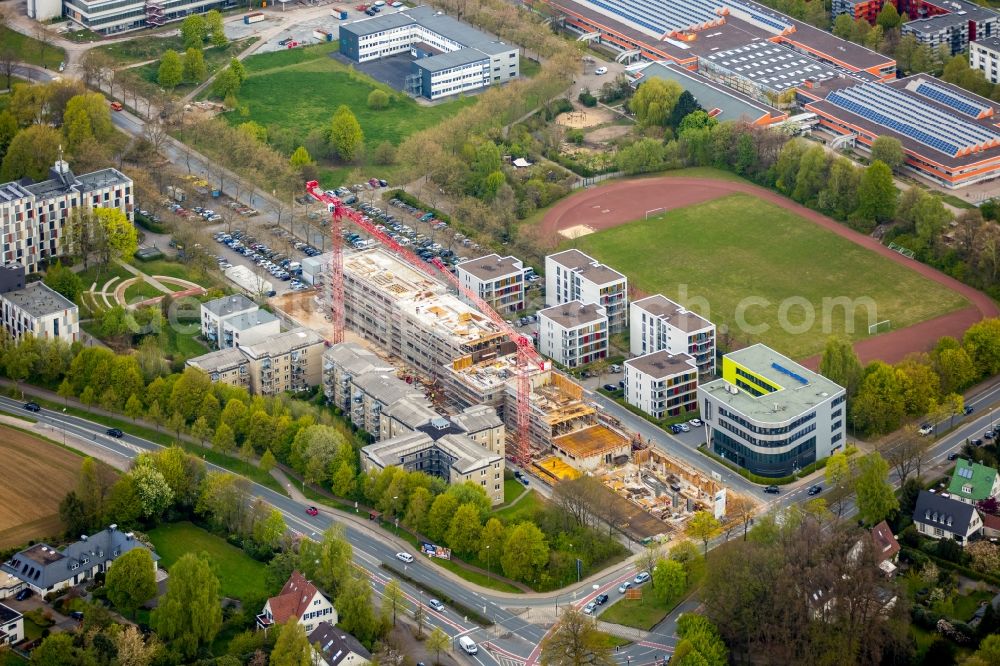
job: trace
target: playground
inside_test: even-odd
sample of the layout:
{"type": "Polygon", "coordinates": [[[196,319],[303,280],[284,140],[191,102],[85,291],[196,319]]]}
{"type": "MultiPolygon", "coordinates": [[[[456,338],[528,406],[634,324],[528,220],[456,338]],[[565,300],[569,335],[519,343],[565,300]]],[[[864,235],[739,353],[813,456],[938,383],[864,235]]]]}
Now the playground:
{"type": "Polygon", "coordinates": [[[825,339],[833,333],[851,338],[862,360],[898,361],[910,352],[927,350],[943,335],[961,336],[966,328],[983,317],[997,316],[997,308],[987,296],[832,220],[769,191],[731,177],[723,179],[705,178],[683,175],[618,181],[584,191],[557,203],[542,220],[543,237],[560,239],[560,247],[577,247],[627,274],[635,296],[660,292],[700,310],[707,304],[709,316],[737,346],[761,341],[816,368],[825,339]]]}

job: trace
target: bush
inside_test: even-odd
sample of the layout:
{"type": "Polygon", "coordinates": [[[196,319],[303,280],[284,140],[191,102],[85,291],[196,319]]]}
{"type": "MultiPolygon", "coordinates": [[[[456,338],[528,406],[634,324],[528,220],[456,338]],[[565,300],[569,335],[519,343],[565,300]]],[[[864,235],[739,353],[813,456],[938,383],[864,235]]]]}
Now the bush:
{"type": "Polygon", "coordinates": [[[578,101],[586,107],[591,108],[596,106],[598,102],[597,98],[587,89],[585,87],[580,93],[578,97],[578,101]]]}
{"type": "Polygon", "coordinates": [[[391,100],[389,94],[384,91],[379,89],[375,89],[368,95],[367,104],[370,109],[377,110],[381,110],[387,108],[390,104],[391,100]]]}

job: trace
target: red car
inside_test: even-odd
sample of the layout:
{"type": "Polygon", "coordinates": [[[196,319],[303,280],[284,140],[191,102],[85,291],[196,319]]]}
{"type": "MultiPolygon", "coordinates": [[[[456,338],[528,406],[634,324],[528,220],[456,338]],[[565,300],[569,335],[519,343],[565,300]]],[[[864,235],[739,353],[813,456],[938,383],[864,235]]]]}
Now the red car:
{"type": "Polygon", "coordinates": [[[318,514],[318,509],[314,506],[310,506],[306,509],[306,513],[311,516],[317,516],[318,514]]]}

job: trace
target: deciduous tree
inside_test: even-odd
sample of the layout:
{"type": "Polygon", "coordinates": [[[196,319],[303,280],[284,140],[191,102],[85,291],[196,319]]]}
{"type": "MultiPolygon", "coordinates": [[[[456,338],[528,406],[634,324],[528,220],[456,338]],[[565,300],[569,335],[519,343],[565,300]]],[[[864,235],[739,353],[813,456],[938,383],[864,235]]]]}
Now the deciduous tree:
{"type": "Polygon", "coordinates": [[[372,609],[371,594],[371,586],[366,578],[356,574],[347,574],[339,592],[336,597],[335,605],[339,619],[339,626],[356,637],[360,642],[370,644],[377,634],[377,620],[372,609]]]}
{"type": "Polygon", "coordinates": [[[152,613],[151,624],[162,639],[173,644],[182,655],[189,660],[196,655],[200,647],[211,644],[222,625],[222,610],[219,600],[219,583],[207,558],[187,552],[171,567],[166,593],[159,601],[158,607],[152,613]]]}
{"type": "Polygon", "coordinates": [[[50,126],[35,124],[20,131],[12,138],[0,167],[0,181],[12,181],[26,177],[39,181],[44,179],[58,156],[62,138],[58,130],[50,126]]]}
{"type": "Polygon", "coordinates": [[[199,83],[205,80],[207,73],[207,69],[202,50],[198,48],[188,48],[185,53],[183,65],[183,75],[184,81],[191,83],[199,83]]]}
{"type": "Polygon", "coordinates": [[[440,627],[435,626],[425,642],[425,649],[429,652],[435,653],[435,664],[440,663],[440,654],[442,650],[447,650],[450,645],[451,640],[440,627]]]}
{"type": "Polygon", "coordinates": [[[172,49],[168,49],[163,55],[158,69],[157,80],[160,86],[168,90],[171,90],[180,84],[184,78],[184,64],[179,54],[172,49]]]}
{"type": "Polygon", "coordinates": [[[703,510],[695,513],[688,521],[685,532],[688,537],[702,541],[704,553],[707,555],[707,546],[709,541],[717,536],[721,531],[721,525],[711,512],[703,510]]]}
{"type": "Polygon", "coordinates": [[[893,181],[891,170],[884,162],[874,160],[864,171],[860,180],[858,192],[858,205],[857,214],[864,220],[877,223],[890,221],[895,215],[898,197],[898,191],[893,181]]]}
{"type": "Polygon", "coordinates": [[[356,118],[347,105],[340,105],[336,111],[332,120],[330,138],[330,143],[339,158],[345,162],[351,162],[358,157],[363,146],[364,136],[362,129],[356,118]]]}
{"type": "Polygon", "coordinates": [[[889,466],[883,457],[876,451],[860,458],[857,463],[858,471],[854,485],[859,518],[869,525],[874,525],[890,516],[900,506],[888,478],[889,466]]]}
{"type": "Polygon", "coordinates": [[[538,527],[532,523],[522,522],[513,527],[508,533],[500,560],[505,575],[509,578],[525,581],[532,581],[536,579],[541,568],[547,563],[549,555],[549,548],[544,535],[538,527]]]}
{"type": "Polygon", "coordinates": [[[299,622],[299,618],[292,616],[281,626],[279,634],[269,660],[269,666],[312,666],[312,648],[310,644],[303,625],[299,622]]]}
{"type": "Polygon", "coordinates": [[[135,548],[116,559],[108,570],[105,585],[109,601],[124,614],[134,619],[138,608],[157,595],[157,586],[152,558],[147,548],[135,548]]]}
{"type": "Polygon", "coordinates": [[[383,588],[382,603],[382,609],[385,614],[391,613],[392,621],[392,626],[396,625],[397,612],[404,607],[405,599],[402,589],[399,584],[395,579],[390,579],[383,588]]]}
{"type": "Polygon", "coordinates": [[[608,649],[590,619],[581,612],[573,608],[567,608],[562,614],[553,632],[543,641],[540,661],[543,666],[610,666],[616,662],[612,658],[608,649]]]}
{"type": "Polygon", "coordinates": [[[639,87],[629,103],[629,107],[635,115],[637,120],[645,126],[665,126],[670,118],[673,110],[684,90],[677,82],[658,78],[651,78],[639,87]]]}
{"type": "Polygon", "coordinates": [[[482,528],[479,509],[476,505],[468,502],[459,506],[452,517],[446,535],[448,546],[461,555],[475,554],[478,550],[482,528]]]}

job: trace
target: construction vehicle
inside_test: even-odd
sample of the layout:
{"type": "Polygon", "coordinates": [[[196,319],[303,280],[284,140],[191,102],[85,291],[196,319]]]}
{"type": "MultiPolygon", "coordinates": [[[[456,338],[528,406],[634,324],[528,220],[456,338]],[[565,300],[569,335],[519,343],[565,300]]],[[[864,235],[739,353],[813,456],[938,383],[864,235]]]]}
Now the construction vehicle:
{"type": "Polygon", "coordinates": [[[395,241],[357,211],[349,207],[333,193],[322,190],[317,181],[306,182],[306,192],[319,202],[326,204],[331,215],[331,291],[328,304],[332,311],[333,329],[331,345],[344,342],[345,313],[344,308],[343,241],[342,226],[345,217],[412,267],[436,279],[443,277],[466,299],[484,315],[505,335],[516,344],[517,374],[517,404],[516,417],[517,429],[513,459],[519,466],[526,467],[531,463],[530,422],[531,368],[544,369],[550,367],[534,347],[531,338],[519,332],[475,292],[462,286],[447,264],[437,256],[426,262],[395,241]]]}

